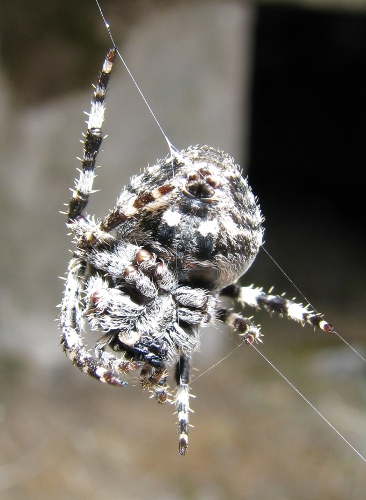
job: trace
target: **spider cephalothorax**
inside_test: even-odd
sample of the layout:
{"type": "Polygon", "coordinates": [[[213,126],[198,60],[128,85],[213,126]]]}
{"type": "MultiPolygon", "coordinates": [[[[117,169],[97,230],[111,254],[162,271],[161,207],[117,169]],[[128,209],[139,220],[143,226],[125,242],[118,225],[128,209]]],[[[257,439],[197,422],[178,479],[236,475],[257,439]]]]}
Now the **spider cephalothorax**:
{"type": "Polygon", "coordinates": [[[175,364],[176,393],[174,399],[178,415],[179,453],[185,454],[188,446],[189,398],[189,362],[191,354],[199,346],[199,329],[217,320],[225,322],[239,332],[245,343],[258,342],[261,336],[259,328],[244,316],[220,307],[219,295],[226,295],[244,305],[276,311],[302,323],[307,322],[326,331],[332,331],[331,326],[309,309],[279,296],[265,294],[260,288],[236,286],[236,281],[245,273],[255,258],[262,243],[262,217],[256,200],[240,169],[227,154],[209,147],[191,147],[180,152],[171,150],[170,155],[131,179],[131,184],[123,189],[115,207],[106,217],[99,220],[82,215],[92,189],[96,157],[102,141],[101,127],[104,116],[104,100],[110,73],[116,52],[114,47],[108,53],[93,97],[80,174],[68,207],[68,225],[75,237],[76,249],[70,263],[61,310],[61,343],[67,355],[81,370],[103,382],[118,386],[126,385],[123,374],[137,371],[142,386],[154,394],[160,403],[168,401],[167,366],[175,364]],[[94,354],[88,352],[81,336],[85,318],[91,330],[99,330],[101,337],[96,343],[94,354]]]}

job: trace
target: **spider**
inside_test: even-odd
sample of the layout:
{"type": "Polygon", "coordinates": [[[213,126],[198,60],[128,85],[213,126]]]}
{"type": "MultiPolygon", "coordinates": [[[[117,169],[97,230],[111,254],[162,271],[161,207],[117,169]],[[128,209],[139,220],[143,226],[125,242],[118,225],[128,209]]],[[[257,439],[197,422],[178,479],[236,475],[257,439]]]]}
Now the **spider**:
{"type": "Polygon", "coordinates": [[[171,402],[175,404],[178,420],[179,454],[184,455],[188,450],[190,358],[199,345],[200,329],[216,321],[224,322],[238,332],[244,343],[261,342],[260,329],[249,318],[220,306],[220,296],[229,296],[241,306],[262,307],[271,313],[276,312],[300,323],[306,323],[330,333],[334,329],[317,313],[304,306],[277,295],[265,294],[261,288],[239,286],[236,282],[252,264],[262,244],[263,220],[258,203],[240,169],[227,154],[209,147],[190,147],[179,152],[171,149],[170,155],[131,179],[131,184],[123,189],[114,208],[105,218],[97,219],[83,214],[93,187],[95,161],[103,139],[101,127],[104,118],[106,90],[116,53],[114,46],[107,54],[92,99],[80,173],[68,205],[68,227],[74,236],[76,247],[69,265],[60,317],[61,343],[66,355],[80,370],[101,381],[116,386],[126,386],[123,375],[137,371],[141,386],[149,391],[159,403],[171,402]],[[93,354],[88,351],[82,336],[85,318],[91,330],[99,331],[101,336],[95,345],[93,354]],[[167,384],[167,367],[175,364],[176,395],[172,398],[167,384]]]}

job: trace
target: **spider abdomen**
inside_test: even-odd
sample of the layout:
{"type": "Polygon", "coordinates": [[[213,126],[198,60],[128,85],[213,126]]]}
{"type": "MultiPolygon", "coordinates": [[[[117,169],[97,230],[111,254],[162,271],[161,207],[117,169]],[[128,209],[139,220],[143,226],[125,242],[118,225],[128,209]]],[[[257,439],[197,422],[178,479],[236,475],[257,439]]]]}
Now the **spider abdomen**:
{"type": "Polygon", "coordinates": [[[120,236],[148,248],[164,260],[173,262],[180,282],[212,290],[218,290],[234,281],[248,269],[257,254],[262,241],[262,218],[258,204],[247,182],[243,177],[239,168],[228,155],[206,146],[201,148],[193,147],[175,154],[146,169],[144,173],[133,178],[130,186],[124,189],[116,206],[132,207],[128,210],[134,212],[134,222],[121,227],[120,236]]]}

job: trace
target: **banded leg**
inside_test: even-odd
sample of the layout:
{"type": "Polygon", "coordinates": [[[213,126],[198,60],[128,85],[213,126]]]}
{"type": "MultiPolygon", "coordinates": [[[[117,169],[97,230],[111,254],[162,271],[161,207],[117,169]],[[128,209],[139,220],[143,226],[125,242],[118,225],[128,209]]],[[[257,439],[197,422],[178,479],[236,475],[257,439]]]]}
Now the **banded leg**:
{"type": "Polygon", "coordinates": [[[260,288],[246,287],[241,287],[234,284],[227,287],[221,291],[221,295],[229,296],[243,305],[248,305],[252,307],[258,308],[262,307],[270,313],[276,312],[283,316],[287,316],[288,318],[303,324],[307,323],[326,332],[333,333],[334,329],[329,323],[324,320],[322,314],[316,313],[308,308],[310,306],[304,306],[291,300],[285,299],[283,296],[267,294],[260,288]]]}
{"type": "Polygon", "coordinates": [[[190,409],[189,404],[189,400],[190,396],[189,391],[189,358],[183,353],[176,365],[175,377],[177,385],[175,399],[175,403],[178,419],[177,426],[178,424],[178,432],[179,454],[184,455],[188,452],[188,438],[189,416],[190,409]]]}
{"type": "Polygon", "coordinates": [[[143,388],[148,390],[151,394],[151,398],[153,398],[159,403],[163,404],[169,401],[169,387],[167,384],[167,373],[164,362],[162,363],[160,368],[153,368],[150,364],[146,364],[141,370],[140,375],[140,383],[143,388]]]}
{"type": "Polygon", "coordinates": [[[116,49],[112,47],[109,51],[105,59],[91,103],[91,110],[89,114],[88,124],[88,128],[84,144],[84,153],[81,161],[82,165],[79,179],[76,183],[68,208],[68,222],[70,223],[80,216],[88,203],[89,196],[92,191],[94,177],[95,161],[103,139],[102,131],[101,127],[103,122],[105,109],[104,102],[109,79],[116,53],[116,49]]]}
{"type": "Polygon", "coordinates": [[[262,342],[261,338],[260,328],[248,319],[234,312],[230,311],[226,309],[219,309],[216,313],[216,318],[234,329],[234,330],[239,332],[239,335],[243,337],[243,342],[247,344],[262,342]]]}
{"type": "Polygon", "coordinates": [[[84,317],[84,312],[82,307],[81,298],[83,291],[82,285],[83,267],[79,260],[74,258],[70,263],[67,281],[66,281],[64,298],[61,305],[60,326],[62,331],[61,338],[61,344],[70,361],[82,371],[95,378],[105,383],[116,386],[124,386],[128,384],[119,377],[113,374],[115,373],[129,371],[130,365],[123,360],[119,359],[108,353],[104,353],[100,355],[99,359],[95,359],[87,350],[80,333],[83,325],[84,317]]]}

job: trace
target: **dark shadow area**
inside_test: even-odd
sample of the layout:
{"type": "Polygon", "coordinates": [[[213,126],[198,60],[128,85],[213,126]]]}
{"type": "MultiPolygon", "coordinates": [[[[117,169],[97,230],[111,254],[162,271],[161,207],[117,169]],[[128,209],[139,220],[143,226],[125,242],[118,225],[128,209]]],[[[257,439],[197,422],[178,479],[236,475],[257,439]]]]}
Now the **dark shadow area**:
{"type": "Polygon", "coordinates": [[[255,54],[252,96],[252,120],[249,175],[254,191],[259,197],[266,220],[266,241],[268,249],[300,287],[306,284],[306,291],[314,300],[321,296],[332,303],[364,303],[365,264],[364,249],[365,239],[363,203],[365,186],[366,136],[366,16],[342,12],[322,12],[295,8],[266,6],[259,9],[255,40],[255,54]]]}

